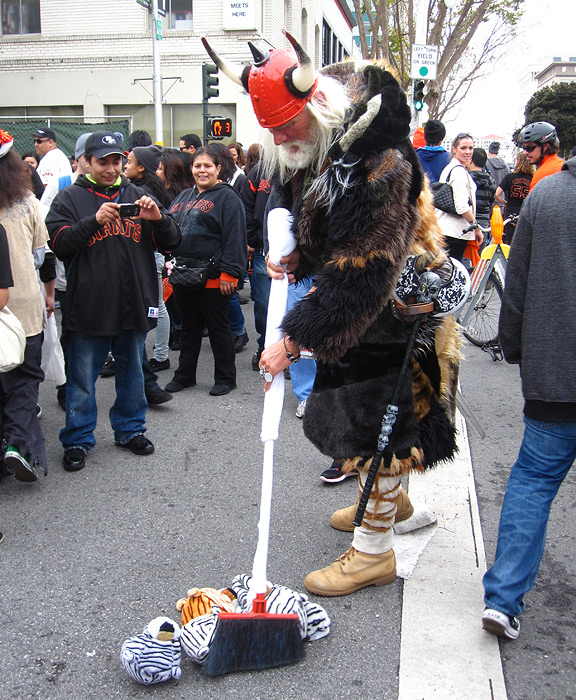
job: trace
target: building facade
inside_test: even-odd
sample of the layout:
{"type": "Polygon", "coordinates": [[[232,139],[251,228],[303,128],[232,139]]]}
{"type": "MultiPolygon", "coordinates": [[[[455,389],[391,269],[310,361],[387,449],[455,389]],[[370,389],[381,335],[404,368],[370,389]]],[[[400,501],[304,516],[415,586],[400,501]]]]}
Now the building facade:
{"type": "MultiPolygon", "coordinates": [[[[203,134],[201,65],[209,60],[200,41],[204,35],[216,51],[226,59],[238,63],[249,62],[252,58],[247,44],[248,40],[262,47],[284,48],[289,46],[283,32],[285,28],[300,41],[318,67],[341,59],[353,52],[352,16],[345,0],[159,0],[165,16],[154,22],[147,0],[101,0],[98,4],[87,0],[0,0],[2,31],[0,38],[0,88],[3,98],[0,110],[0,122],[10,118],[53,118],[72,117],[87,123],[98,123],[104,118],[122,115],[130,118],[131,129],[144,129],[155,135],[153,88],[153,30],[162,34],[158,43],[163,90],[163,145],[178,146],[180,135],[191,132],[203,134]]],[[[246,145],[260,140],[259,128],[252,111],[248,96],[233,82],[220,76],[219,96],[210,100],[209,114],[232,118],[232,137],[246,145]]]]}

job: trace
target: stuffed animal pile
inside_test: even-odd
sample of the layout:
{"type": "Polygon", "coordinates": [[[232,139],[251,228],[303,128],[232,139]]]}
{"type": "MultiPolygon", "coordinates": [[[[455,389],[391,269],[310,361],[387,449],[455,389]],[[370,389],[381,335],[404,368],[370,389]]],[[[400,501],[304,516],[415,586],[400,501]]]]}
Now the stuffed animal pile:
{"type": "MultiPolygon", "coordinates": [[[[123,666],[132,679],[144,685],[149,685],[172,679],[178,680],[181,675],[181,650],[197,664],[203,664],[209,655],[219,612],[252,612],[253,592],[250,586],[252,576],[241,574],[234,578],[231,587],[222,589],[206,588],[191,588],[186,597],[176,601],[176,608],[181,614],[181,627],[168,617],[160,617],[151,621],[141,633],[125,641],[122,646],[120,658],[123,666]]],[[[298,614],[301,638],[312,642],[329,634],[331,621],[325,610],[319,605],[309,600],[306,595],[296,592],[285,586],[269,584],[266,600],[267,613],[288,614],[298,614]]]]}

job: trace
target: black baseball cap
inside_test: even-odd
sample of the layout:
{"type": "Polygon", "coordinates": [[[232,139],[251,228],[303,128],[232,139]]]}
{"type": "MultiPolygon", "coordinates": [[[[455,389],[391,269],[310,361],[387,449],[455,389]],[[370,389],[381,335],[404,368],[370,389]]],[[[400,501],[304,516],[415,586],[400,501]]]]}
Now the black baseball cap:
{"type": "Polygon", "coordinates": [[[51,139],[56,141],[56,134],[51,128],[37,128],[34,132],[31,132],[30,136],[37,138],[42,138],[51,139]]]}
{"type": "Polygon", "coordinates": [[[84,151],[84,156],[94,156],[97,158],[104,158],[109,155],[115,154],[124,155],[123,146],[123,138],[121,134],[117,132],[116,133],[105,131],[98,131],[93,133],[87,138],[84,151]]]}

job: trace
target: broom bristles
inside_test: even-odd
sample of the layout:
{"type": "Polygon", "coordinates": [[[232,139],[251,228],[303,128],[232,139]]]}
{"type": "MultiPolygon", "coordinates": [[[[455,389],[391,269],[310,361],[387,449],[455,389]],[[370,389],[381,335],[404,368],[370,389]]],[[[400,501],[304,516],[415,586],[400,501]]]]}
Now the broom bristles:
{"type": "Polygon", "coordinates": [[[213,677],[232,672],[259,670],[294,663],[301,660],[304,655],[304,646],[300,631],[298,614],[288,615],[261,613],[220,613],[209,653],[202,667],[203,673],[208,676],[213,677]]]}

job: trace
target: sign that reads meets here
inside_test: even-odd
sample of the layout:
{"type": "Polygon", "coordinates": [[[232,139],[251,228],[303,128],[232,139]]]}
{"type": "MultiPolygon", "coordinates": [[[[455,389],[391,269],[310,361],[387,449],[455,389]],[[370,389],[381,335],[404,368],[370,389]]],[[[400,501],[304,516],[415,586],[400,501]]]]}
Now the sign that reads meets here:
{"type": "Polygon", "coordinates": [[[227,30],[256,29],[256,0],[223,0],[223,28],[227,30]]]}
{"type": "Polygon", "coordinates": [[[437,64],[438,46],[434,45],[423,45],[415,44],[412,46],[411,61],[411,70],[410,77],[414,79],[436,80],[437,64]]]}

